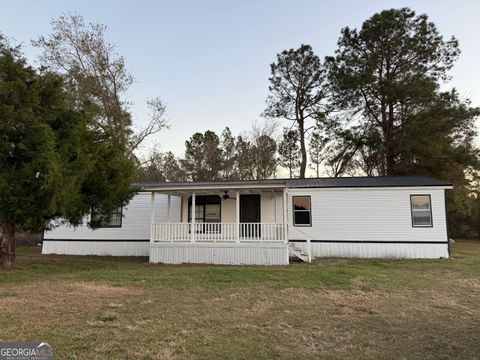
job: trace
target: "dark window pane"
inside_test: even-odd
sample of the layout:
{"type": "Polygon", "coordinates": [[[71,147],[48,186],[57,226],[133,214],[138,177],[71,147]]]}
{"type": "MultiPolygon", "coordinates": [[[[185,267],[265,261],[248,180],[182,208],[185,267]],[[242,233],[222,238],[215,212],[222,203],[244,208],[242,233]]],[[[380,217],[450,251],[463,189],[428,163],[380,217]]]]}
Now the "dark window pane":
{"type": "MultiPolygon", "coordinates": [[[[221,200],[220,196],[216,195],[197,195],[195,200],[196,204],[196,205],[215,204],[220,204],[221,200]]],[[[188,200],[188,204],[191,205],[192,203],[192,197],[190,196],[188,200]]]]}
{"type": "Polygon", "coordinates": [[[431,219],[431,215],[430,211],[414,211],[413,214],[413,224],[417,226],[429,226],[432,224],[431,219]]]}
{"type": "Polygon", "coordinates": [[[92,222],[94,222],[100,227],[121,227],[122,223],[122,208],[118,208],[117,210],[111,213],[105,213],[98,209],[92,209],[91,218],[92,222]]]}
{"type": "Polygon", "coordinates": [[[295,225],[310,225],[310,212],[308,211],[295,211],[294,218],[295,225]]]}

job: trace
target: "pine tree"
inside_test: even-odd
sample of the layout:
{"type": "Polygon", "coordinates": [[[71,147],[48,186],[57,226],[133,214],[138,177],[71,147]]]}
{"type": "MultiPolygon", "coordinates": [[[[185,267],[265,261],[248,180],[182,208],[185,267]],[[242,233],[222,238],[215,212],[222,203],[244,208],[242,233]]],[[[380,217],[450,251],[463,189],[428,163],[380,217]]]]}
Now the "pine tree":
{"type": "Polygon", "coordinates": [[[284,131],[283,138],[279,145],[278,150],[280,156],[279,161],[280,165],[288,169],[290,178],[295,178],[295,172],[301,164],[301,157],[300,150],[298,145],[298,141],[299,137],[297,131],[285,129],[284,131]]]}

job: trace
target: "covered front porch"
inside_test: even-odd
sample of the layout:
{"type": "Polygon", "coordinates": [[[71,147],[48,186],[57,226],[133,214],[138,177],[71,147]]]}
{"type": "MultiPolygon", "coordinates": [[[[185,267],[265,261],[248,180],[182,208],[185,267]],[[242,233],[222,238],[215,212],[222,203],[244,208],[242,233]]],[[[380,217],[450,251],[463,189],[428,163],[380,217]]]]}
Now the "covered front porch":
{"type": "Polygon", "coordinates": [[[288,205],[286,185],[279,183],[251,185],[220,182],[204,184],[189,183],[171,186],[163,184],[148,189],[151,193],[150,261],[168,263],[203,263],[226,264],[288,264],[288,238],[287,211],[288,205]],[[156,201],[157,193],[166,196],[166,222],[158,221],[156,201]]]}

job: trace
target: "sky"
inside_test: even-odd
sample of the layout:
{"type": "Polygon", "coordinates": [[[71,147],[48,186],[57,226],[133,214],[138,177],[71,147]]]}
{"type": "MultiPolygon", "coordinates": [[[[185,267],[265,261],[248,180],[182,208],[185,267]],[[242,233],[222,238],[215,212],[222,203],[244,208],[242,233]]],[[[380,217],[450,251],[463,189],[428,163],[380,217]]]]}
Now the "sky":
{"type": "Polygon", "coordinates": [[[24,53],[29,60],[38,65],[39,50],[30,45],[31,40],[50,33],[51,21],[63,13],[76,13],[84,16],[87,21],[105,24],[107,28],[107,38],[125,59],[128,70],[135,76],[135,82],[128,93],[135,127],[140,127],[148,122],[147,100],[158,96],[166,102],[170,128],[152,138],[145,151],[157,144],[162,151],[173,151],[178,157],[183,155],[185,140],[198,131],[215,130],[219,135],[225,126],[229,126],[234,134],[249,130],[255,121],[260,121],[268,91],[269,64],[275,61],[276,54],[285,49],[296,48],[302,43],[311,45],[320,58],[334,54],[341,27],[359,28],[363,22],[376,12],[390,8],[410,7],[418,13],[426,13],[446,38],[454,35],[459,41],[462,53],[451,73],[452,79],[447,86],[456,87],[462,96],[471,99],[473,105],[480,106],[480,47],[478,28],[480,17],[480,1],[441,1],[437,0],[397,1],[367,0],[360,1],[258,0],[218,1],[214,0],[128,1],[93,1],[3,0],[0,9],[0,32],[22,44],[24,53]]]}

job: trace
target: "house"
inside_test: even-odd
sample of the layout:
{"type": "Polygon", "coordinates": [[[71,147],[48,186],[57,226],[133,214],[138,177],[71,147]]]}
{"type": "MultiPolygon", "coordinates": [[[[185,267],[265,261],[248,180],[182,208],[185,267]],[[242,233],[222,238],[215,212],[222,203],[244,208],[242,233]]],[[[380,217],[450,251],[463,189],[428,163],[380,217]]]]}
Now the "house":
{"type": "Polygon", "coordinates": [[[128,256],[148,256],[152,263],[262,264],[267,265],[288,264],[291,256],[307,261],[319,257],[406,258],[449,258],[449,248],[446,215],[445,191],[453,187],[450,183],[425,177],[357,177],[236,181],[222,181],[171,183],[141,183],[141,190],[126,207],[109,217],[102,228],[92,230],[87,225],[90,217],[85,218],[84,225],[76,228],[62,225],[44,233],[42,253],[47,254],[103,255],[128,256]]]}

